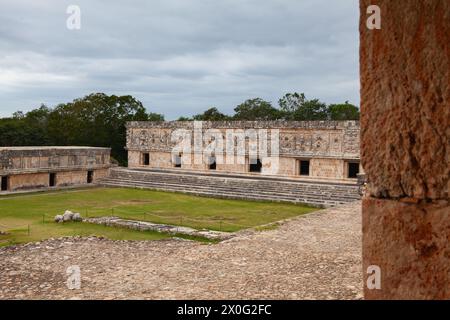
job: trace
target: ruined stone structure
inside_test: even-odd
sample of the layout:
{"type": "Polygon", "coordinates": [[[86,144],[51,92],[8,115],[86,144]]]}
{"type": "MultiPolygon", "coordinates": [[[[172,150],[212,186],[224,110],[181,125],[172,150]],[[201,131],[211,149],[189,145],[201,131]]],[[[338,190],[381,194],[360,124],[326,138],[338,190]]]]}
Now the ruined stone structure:
{"type": "MultiPolygon", "coordinates": [[[[361,113],[361,154],[368,181],[368,195],[363,201],[363,260],[365,272],[371,266],[379,267],[380,282],[378,287],[365,285],[365,298],[370,299],[450,299],[450,208],[449,204],[450,164],[450,2],[446,0],[422,1],[418,0],[393,1],[389,0],[361,0],[361,113]],[[378,5],[381,10],[381,30],[369,30],[366,26],[368,5],[378,5]]],[[[365,276],[368,281],[377,276],[376,272],[365,276]]]]}
{"type": "MultiPolygon", "coordinates": [[[[359,159],[359,121],[326,121],[306,122],[260,121],[202,122],[202,128],[196,128],[194,122],[176,122],[130,122],[127,126],[127,139],[128,161],[129,168],[168,169],[176,168],[201,172],[214,172],[269,175],[296,177],[304,179],[354,181],[362,170],[359,159]],[[231,148],[235,155],[231,161],[227,161],[224,156],[217,151],[207,154],[208,145],[217,139],[217,134],[226,142],[231,132],[236,133],[240,131],[257,133],[267,131],[267,144],[254,146],[247,135],[244,148],[238,149],[239,141],[231,140],[234,144],[231,148]],[[192,138],[189,144],[192,152],[174,151],[178,142],[175,130],[185,132],[192,138]],[[202,135],[201,141],[202,145],[198,152],[195,148],[195,134],[202,135]],[[278,139],[278,154],[273,153],[272,143],[273,139],[278,139]],[[199,151],[202,158],[210,157],[199,163],[194,160],[199,151]],[[252,148],[265,151],[264,155],[252,153],[252,148]],[[243,161],[239,161],[238,155],[243,157],[243,161]],[[278,130],[278,136],[271,135],[278,130]],[[274,159],[278,161],[275,170],[274,159]],[[217,161],[220,156],[224,157],[221,161],[217,161]]],[[[227,146],[223,145],[222,150],[226,150],[227,146]]]]}
{"type": "Polygon", "coordinates": [[[61,187],[75,185],[82,185],[92,183],[108,175],[110,166],[110,148],[74,147],[2,147],[0,150],[0,167],[1,187],[0,191],[2,193],[43,188],[61,187]]]}

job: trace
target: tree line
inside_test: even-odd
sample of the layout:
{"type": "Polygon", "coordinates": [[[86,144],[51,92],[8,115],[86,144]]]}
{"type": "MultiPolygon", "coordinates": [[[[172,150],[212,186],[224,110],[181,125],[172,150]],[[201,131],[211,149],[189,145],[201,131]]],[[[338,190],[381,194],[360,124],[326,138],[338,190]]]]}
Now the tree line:
{"type": "Polygon", "coordinates": [[[288,93],[278,100],[278,107],[274,107],[271,103],[260,98],[249,99],[237,106],[234,110],[234,114],[230,116],[220,112],[215,106],[200,114],[194,115],[192,118],[182,117],[177,120],[184,121],[196,120],[199,121],[208,121],[247,120],[251,121],[260,120],[277,120],[300,121],[331,120],[359,120],[359,108],[347,102],[340,104],[332,104],[328,105],[316,99],[308,100],[304,93],[288,93]]]}
{"type": "MultiPolygon", "coordinates": [[[[127,159],[127,154],[124,148],[126,141],[126,130],[125,125],[127,121],[164,121],[164,115],[148,112],[140,101],[129,95],[124,96],[108,95],[101,93],[93,93],[82,98],[50,108],[44,105],[26,113],[19,111],[14,113],[12,117],[6,118],[0,118],[0,146],[50,146],[54,145],[63,146],[75,145],[84,146],[111,147],[111,156],[122,165],[126,165],[127,159]]],[[[274,108],[271,103],[258,98],[248,100],[234,108],[235,114],[230,116],[222,113],[216,108],[211,108],[202,113],[189,118],[181,116],[180,121],[196,120],[203,121],[248,120],[275,120],[279,119],[290,120],[359,120],[359,109],[347,102],[343,104],[327,105],[317,100],[307,100],[304,94],[289,93],[279,100],[279,108],[274,108]]]]}
{"type": "Polygon", "coordinates": [[[164,116],[153,113],[148,113],[141,102],[131,96],[111,96],[101,93],[95,93],[76,100],[72,102],[60,104],[53,108],[42,105],[38,108],[26,113],[19,111],[14,113],[12,117],[0,119],[0,146],[67,146],[71,145],[86,146],[108,147],[112,149],[111,156],[121,164],[126,164],[127,156],[124,147],[126,143],[126,132],[125,125],[127,121],[164,121],[164,116]]]}

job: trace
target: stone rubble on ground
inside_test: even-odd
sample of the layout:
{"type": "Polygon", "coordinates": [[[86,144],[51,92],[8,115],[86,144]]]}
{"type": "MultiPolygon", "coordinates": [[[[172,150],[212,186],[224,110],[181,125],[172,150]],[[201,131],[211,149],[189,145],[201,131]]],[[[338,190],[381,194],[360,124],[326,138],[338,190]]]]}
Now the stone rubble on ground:
{"type": "Polygon", "coordinates": [[[80,213],[73,213],[72,211],[66,210],[63,215],[56,215],[54,219],[54,221],[58,223],[74,221],[78,222],[82,221],[82,217],[81,217],[80,213]]]}
{"type": "Polygon", "coordinates": [[[188,227],[159,224],[143,221],[130,220],[122,219],[118,217],[99,217],[97,218],[93,218],[85,219],[84,222],[131,229],[135,230],[144,231],[154,231],[164,233],[177,234],[181,234],[190,236],[203,237],[212,240],[225,240],[231,238],[233,235],[233,233],[215,231],[211,230],[199,230],[188,227]]]}

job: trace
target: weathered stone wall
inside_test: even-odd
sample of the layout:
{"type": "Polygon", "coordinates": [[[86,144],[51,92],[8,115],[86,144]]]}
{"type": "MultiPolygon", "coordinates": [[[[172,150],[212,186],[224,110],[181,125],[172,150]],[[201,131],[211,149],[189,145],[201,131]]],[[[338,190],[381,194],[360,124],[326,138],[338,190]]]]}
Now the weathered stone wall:
{"type": "Polygon", "coordinates": [[[446,0],[423,1],[419,0],[392,1],[388,0],[361,0],[361,113],[362,162],[369,182],[367,196],[363,202],[363,256],[364,270],[373,265],[381,267],[381,289],[365,289],[365,298],[370,299],[450,299],[450,208],[449,204],[450,164],[450,2],[446,0]],[[381,9],[381,30],[369,30],[366,26],[367,15],[366,11],[369,5],[378,5],[381,9]]]}
{"type": "MultiPolygon", "coordinates": [[[[252,129],[257,130],[266,129],[268,134],[267,147],[267,156],[260,157],[263,165],[262,174],[276,174],[286,176],[297,176],[299,172],[299,159],[309,159],[321,161],[311,161],[310,176],[319,178],[346,179],[344,168],[347,160],[359,161],[359,123],[355,121],[325,121],[297,122],[275,121],[252,121],[208,122],[202,122],[201,130],[195,127],[193,122],[128,122],[127,127],[127,143],[129,168],[145,167],[142,160],[142,153],[150,153],[150,164],[146,167],[155,168],[174,168],[171,153],[178,141],[172,138],[174,130],[181,129],[191,134],[191,147],[194,151],[194,132],[203,134],[203,149],[210,143],[205,133],[209,129],[216,129],[222,137],[226,140],[226,130],[231,129],[236,131],[252,129]],[[279,164],[277,173],[273,171],[271,148],[271,129],[279,129],[279,164]],[[323,163],[327,164],[323,167],[319,166],[323,163]],[[330,173],[330,167],[335,171],[330,173]]],[[[224,163],[217,163],[217,171],[241,173],[249,172],[249,140],[245,140],[245,147],[245,164],[240,163],[235,159],[232,164],[224,163]]],[[[204,164],[196,164],[194,160],[187,161],[187,155],[182,154],[182,169],[208,171],[208,166],[204,164]]],[[[239,154],[238,147],[234,147],[235,155],[239,154]]]]}
{"type": "Polygon", "coordinates": [[[104,178],[108,177],[110,173],[110,169],[108,168],[104,169],[100,169],[94,170],[93,178],[93,182],[96,182],[104,178]]]}
{"type": "Polygon", "coordinates": [[[128,165],[130,168],[134,168],[138,167],[142,165],[141,154],[141,152],[139,151],[132,150],[128,150],[128,165]]]}
{"type": "Polygon", "coordinates": [[[0,148],[0,176],[7,177],[7,190],[2,190],[10,192],[43,188],[50,187],[50,173],[55,175],[55,187],[87,184],[88,180],[88,171],[93,171],[92,183],[108,175],[110,166],[110,148],[68,147],[8,147],[6,148],[0,148]]]}
{"type": "MultiPolygon", "coordinates": [[[[225,130],[230,129],[239,130],[256,129],[280,129],[279,139],[280,155],[289,156],[318,156],[359,159],[359,121],[313,121],[309,122],[281,121],[231,121],[229,122],[202,122],[202,132],[204,136],[207,129],[217,129],[225,136],[225,130]]],[[[170,122],[128,122],[127,127],[127,150],[171,152],[176,145],[176,141],[171,140],[172,131],[179,129],[183,129],[193,133],[194,129],[194,123],[189,121],[174,121],[170,122]]],[[[203,147],[207,145],[206,139],[203,140],[203,147]]]]}
{"type": "Polygon", "coordinates": [[[34,172],[64,169],[93,169],[106,167],[110,167],[110,148],[72,147],[0,147],[0,175],[29,172],[34,172]]]}
{"type": "Polygon", "coordinates": [[[56,175],[56,186],[66,186],[83,184],[87,183],[87,171],[61,171],[63,172],[58,172],[56,175]]]}
{"type": "Polygon", "coordinates": [[[273,174],[275,173],[279,175],[290,176],[294,176],[298,174],[297,165],[297,159],[293,158],[279,157],[278,159],[272,159],[269,157],[263,158],[262,165],[263,163],[262,174],[273,174]],[[278,170],[273,173],[272,168],[276,168],[277,166],[278,170]]]}
{"type": "Polygon", "coordinates": [[[338,179],[344,177],[344,165],[344,161],[336,159],[311,159],[311,167],[312,171],[311,175],[317,177],[338,179]]]}
{"type": "Polygon", "coordinates": [[[45,188],[49,186],[49,173],[30,173],[28,174],[21,174],[13,175],[9,176],[9,182],[8,191],[12,191],[25,190],[30,189],[45,188]]]}

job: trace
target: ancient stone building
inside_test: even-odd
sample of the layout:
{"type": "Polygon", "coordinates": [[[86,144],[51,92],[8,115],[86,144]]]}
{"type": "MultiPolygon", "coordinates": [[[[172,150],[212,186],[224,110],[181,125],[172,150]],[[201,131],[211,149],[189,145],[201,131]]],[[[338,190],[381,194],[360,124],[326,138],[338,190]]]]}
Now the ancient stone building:
{"type": "Polygon", "coordinates": [[[366,273],[365,298],[370,299],[450,299],[450,207],[449,203],[450,167],[450,0],[423,1],[419,0],[392,1],[388,0],[361,0],[361,121],[361,154],[368,181],[368,195],[363,201],[363,262],[366,273]],[[377,5],[381,11],[381,29],[367,29],[367,7],[377,5]]]}
{"type": "Polygon", "coordinates": [[[43,188],[61,187],[75,185],[82,185],[92,183],[108,175],[110,164],[110,148],[74,147],[2,147],[0,150],[0,166],[1,188],[0,192],[10,192],[43,188]]]}
{"type": "Polygon", "coordinates": [[[347,180],[352,181],[361,171],[359,151],[359,121],[326,121],[304,122],[267,121],[195,122],[129,122],[127,128],[128,168],[172,169],[176,168],[204,172],[219,172],[297,177],[303,179],[347,180]]]}

